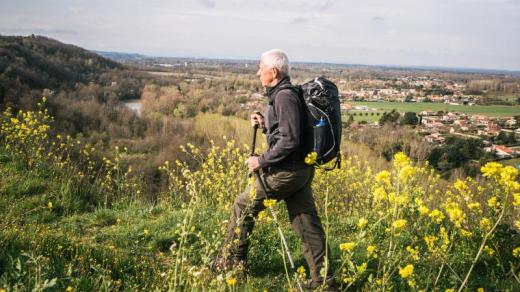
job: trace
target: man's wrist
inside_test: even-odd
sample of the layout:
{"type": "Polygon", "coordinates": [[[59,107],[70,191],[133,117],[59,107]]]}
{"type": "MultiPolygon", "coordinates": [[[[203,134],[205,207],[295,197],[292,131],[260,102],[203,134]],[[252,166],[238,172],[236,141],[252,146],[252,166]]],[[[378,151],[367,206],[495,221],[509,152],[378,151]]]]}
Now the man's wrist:
{"type": "Polygon", "coordinates": [[[266,168],[268,166],[265,160],[264,155],[265,154],[262,154],[258,156],[258,162],[260,166],[260,168],[266,168]]]}

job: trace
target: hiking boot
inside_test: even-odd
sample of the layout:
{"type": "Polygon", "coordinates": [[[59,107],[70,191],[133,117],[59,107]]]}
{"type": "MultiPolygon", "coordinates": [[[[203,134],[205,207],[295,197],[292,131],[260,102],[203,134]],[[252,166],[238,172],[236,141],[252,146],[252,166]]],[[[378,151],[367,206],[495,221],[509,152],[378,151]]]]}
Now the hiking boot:
{"type": "Polygon", "coordinates": [[[326,279],[325,283],[322,282],[324,281],[316,281],[310,280],[309,282],[305,283],[302,284],[302,288],[306,291],[314,291],[331,292],[335,292],[339,291],[339,290],[334,279],[334,278],[331,277],[326,279]]]}

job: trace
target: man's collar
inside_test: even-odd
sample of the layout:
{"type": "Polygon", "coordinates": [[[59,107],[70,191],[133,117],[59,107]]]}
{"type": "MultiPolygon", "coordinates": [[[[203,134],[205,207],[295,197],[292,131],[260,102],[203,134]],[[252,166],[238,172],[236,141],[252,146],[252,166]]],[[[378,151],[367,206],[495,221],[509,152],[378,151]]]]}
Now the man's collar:
{"type": "Polygon", "coordinates": [[[272,96],[278,89],[281,85],[286,84],[290,84],[290,77],[288,76],[284,77],[275,85],[276,86],[266,88],[267,96],[268,96],[270,101],[275,97],[273,96],[272,96]]]}

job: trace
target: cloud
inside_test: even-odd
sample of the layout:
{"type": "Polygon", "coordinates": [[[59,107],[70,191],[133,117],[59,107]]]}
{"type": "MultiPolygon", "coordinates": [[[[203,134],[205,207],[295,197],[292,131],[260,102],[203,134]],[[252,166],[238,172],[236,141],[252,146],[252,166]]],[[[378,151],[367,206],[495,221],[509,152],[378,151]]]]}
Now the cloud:
{"type": "Polygon", "coordinates": [[[291,24],[304,24],[309,22],[310,21],[306,18],[302,17],[297,17],[291,20],[291,24]]]}
{"type": "Polygon", "coordinates": [[[333,5],[333,4],[332,0],[328,0],[320,7],[320,11],[321,9],[322,11],[330,9],[333,5]]]}
{"type": "Polygon", "coordinates": [[[384,21],[384,18],[380,16],[376,16],[371,19],[371,20],[375,22],[384,21]]]}
{"type": "Polygon", "coordinates": [[[211,0],[197,0],[198,3],[203,6],[209,8],[214,8],[216,5],[215,1],[211,0]]]}

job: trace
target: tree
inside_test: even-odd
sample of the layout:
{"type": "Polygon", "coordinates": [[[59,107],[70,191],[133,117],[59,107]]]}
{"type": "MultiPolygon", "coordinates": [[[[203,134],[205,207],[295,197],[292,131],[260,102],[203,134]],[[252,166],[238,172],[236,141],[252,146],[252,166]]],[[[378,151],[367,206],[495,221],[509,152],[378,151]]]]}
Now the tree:
{"type": "Polygon", "coordinates": [[[408,125],[417,125],[419,120],[415,112],[405,112],[405,113],[401,120],[401,124],[408,125]]]}
{"type": "Polygon", "coordinates": [[[385,112],[380,119],[379,122],[380,125],[383,125],[387,123],[390,124],[396,124],[398,121],[400,117],[400,114],[394,109],[389,113],[385,112]]]}

